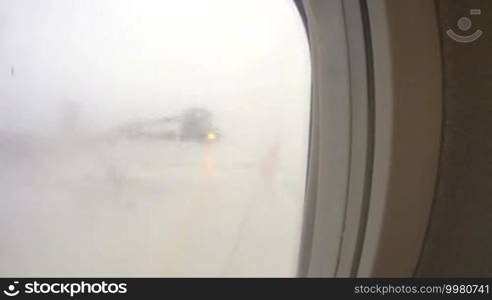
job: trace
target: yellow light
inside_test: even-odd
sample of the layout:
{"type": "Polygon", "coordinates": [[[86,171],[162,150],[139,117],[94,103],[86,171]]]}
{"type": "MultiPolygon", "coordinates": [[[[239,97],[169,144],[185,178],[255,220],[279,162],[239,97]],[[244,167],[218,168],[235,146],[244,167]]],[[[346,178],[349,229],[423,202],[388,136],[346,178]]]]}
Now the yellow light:
{"type": "Polygon", "coordinates": [[[208,141],[209,140],[213,140],[216,139],[216,135],[213,133],[208,133],[207,136],[208,141]]]}

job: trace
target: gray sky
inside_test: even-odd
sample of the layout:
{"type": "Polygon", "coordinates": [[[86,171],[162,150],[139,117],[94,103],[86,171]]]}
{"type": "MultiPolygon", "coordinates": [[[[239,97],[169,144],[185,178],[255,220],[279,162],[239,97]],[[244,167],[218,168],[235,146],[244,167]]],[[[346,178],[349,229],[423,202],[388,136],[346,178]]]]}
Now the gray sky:
{"type": "Polygon", "coordinates": [[[310,89],[308,47],[301,20],[292,1],[286,0],[197,0],[163,1],[141,0],[137,1],[119,0],[0,0],[0,129],[17,132],[49,132],[59,130],[60,111],[64,101],[75,102],[80,109],[80,127],[96,129],[117,125],[124,121],[151,118],[176,113],[189,106],[196,105],[210,107],[223,122],[268,122],[274,113],[277,120],[297,118],[305,119],[309,108],[306,102],[310,89]]]}

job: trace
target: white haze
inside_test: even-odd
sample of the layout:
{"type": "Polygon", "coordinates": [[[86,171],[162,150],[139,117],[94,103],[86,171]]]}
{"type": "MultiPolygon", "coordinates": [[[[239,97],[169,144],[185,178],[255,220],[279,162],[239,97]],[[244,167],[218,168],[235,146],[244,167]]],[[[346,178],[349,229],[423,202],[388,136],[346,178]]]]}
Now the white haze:
{"type": "Polygon", "coordinates": [[[295,274],[301,229],[309,121],[310,77],[309,49],[302,21],[293,2],[286,0],[186,0],[180,1],[66,0],[0,0],[0,276],[291,276],[295,274]],[[164,139],[129,139],[120,132],[127,125],[180,115],[185,110],[195,106],[212,112],[214,125],[221,134],[213,144],[164,139]]]}

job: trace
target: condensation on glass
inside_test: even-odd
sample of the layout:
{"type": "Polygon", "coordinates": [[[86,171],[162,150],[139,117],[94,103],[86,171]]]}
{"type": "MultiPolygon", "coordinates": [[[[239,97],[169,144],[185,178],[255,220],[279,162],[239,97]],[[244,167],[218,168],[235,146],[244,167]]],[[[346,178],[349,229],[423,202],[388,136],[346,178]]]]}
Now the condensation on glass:
{"type": "Polygon", "coordinates": [[[308,44],[301,18],[293,2],[285,0],[135,1],[109,0],[74,1],[52,0],[3,0],[0,6],[0,276],[295,276],[300,238],[307,159],[310,94],[310,66],[308,44]]]}

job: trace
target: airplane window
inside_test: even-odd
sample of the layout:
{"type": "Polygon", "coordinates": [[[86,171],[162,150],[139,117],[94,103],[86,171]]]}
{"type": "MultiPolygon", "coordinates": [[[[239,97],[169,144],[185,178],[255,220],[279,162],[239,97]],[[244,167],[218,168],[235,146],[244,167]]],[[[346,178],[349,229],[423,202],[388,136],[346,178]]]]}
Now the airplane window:
{"type": "Polygon", "coordinates": [[[303,23],[294,2],[285,0],[188,0],[182,1],[72,0],[0,1],[0,221],[0,276],[295,276],[302,221],[307,161],[310,101],[310,68],[309,47],[303,23]]]}

